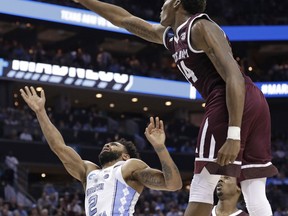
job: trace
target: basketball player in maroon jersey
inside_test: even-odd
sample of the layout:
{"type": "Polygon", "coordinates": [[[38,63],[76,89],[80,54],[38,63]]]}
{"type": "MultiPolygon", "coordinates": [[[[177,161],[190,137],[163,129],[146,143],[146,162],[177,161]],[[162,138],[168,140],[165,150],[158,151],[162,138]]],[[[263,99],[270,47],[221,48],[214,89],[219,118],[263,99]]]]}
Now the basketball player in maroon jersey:
{"type": "Polygon", "coordinates": [[[241,73],[233,55],[229,42],[221,28],[205,14],[206,0],[165,0],[160,15],[160,24],[151,24],[137,17],[120,7],[95,0],[77,0],[85,7],[95,12],[117,26],[123,28],[148,41],[164,45],[171,53],[179,69],[185,77],[200,93],[206,101],[205,114],[199,135],[196,152],[194,176],[191,185],[189,203],[185,213],[186,216],[210,216],[213,202],[213,192],[221,175],[234,176],[240,178],[245,201],[250,215],[255,216],[272,216],[271,207],[266,197],[265,188],[266,178],[277,174],[277,169],[271,164],[270,131],[270,118],[268,105],[265,98],[261,92],[253,83],[250,78],[241,73]],[[256,193],[258,198],[254,199],[256,193]]]}
{"type": "Polygon", "coordinates": [[[241,189],[237,183],[237,179],[234,177],[225,176],[221,176],[221,177],[216,187],[216,192],[218,199],[219,199],[217,204],[212,210],[211,216],[248,216],[248,214],[242,210],[241,210],[237,208],[237,204],[241,195],[241,189]]]}

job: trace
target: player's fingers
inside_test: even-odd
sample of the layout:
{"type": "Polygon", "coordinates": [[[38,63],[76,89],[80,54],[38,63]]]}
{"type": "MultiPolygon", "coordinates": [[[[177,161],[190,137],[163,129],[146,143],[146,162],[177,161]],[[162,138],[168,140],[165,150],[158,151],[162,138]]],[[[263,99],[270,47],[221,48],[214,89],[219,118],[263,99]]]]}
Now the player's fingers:
{"type": "Polygon", "coordinates": [[[221,166],[223,166],[225,161],[225,160],[224,156],[220,153],[218,153],[217,158],[217,163],[221,166]]]}
{"type": "Polygon", "coordinates": [[[25,91],[28,97],[32,96],[31,95],[31,93],[28,87],[26,85],[25,87],[25,91]]]}
{"type": "Polygon", "coordinates": [[[230,157],[225,157],[224,164],[225,165],[227,165],[231,164],[231,160],[230,157]]]}
{"type": "Polygon", "coordinates": [[[21,96],[24,98],[28,97],[27,96],[27,95],[23,89],[20,89],[21,96]]]}
{"type": "Polygon", "coordinates": [[[230,159],[230,163],[234,163],[235,159],[236,161],[237,156],[231,156],[230,159]]]}
{"type": "Polygon", "coordinates": [[[41,91],[41,98],[44,99],[45,99],[45,93],[43,89],[41,91]]]}
{"type": "Polygon", "coordinates": [[[22,89],[19,90],[22,96],[27,96],[24,90],[22,89]]]}
{"type": "Polygon", "coordinates": [[[146,126],[145,131],[144,133],[147,138],[150,136],[150,131],[148,127],[147,128],[146,126]]]}
{"type": "Polygon", "coordinates": [[[155,118],[156,122],[156,128],[158,129],[160,125],[159,121],[159,117],[157,117],[155,118]]]}
{"type": "Polygon", "coordinates": [[[232,155],[227,155],[225,161],[225,165],[233,164],[234,160],[235,162],[236,157],[232,155]]]}
{"type": "Polygon", "coordinates": [[[164,130],[164,124],[162,120],[160,120],[160,129],[164,130]]]}
{"type": "Polygon", "coordinates": [[[32,94],[33,95],[37,95],[35,88],[32,86],[30,86],[30,90],[32,94]]]}
{"type": "Polygon", "coordinates": [[[151,123],[151,119],[150,117],[150,121],[145,130],[151,131],[153,128],[153,123],[151,123]]]}
{"type": "Polygon", "coordinates": [[[154,118],[152,117],[150,117],[150,123],[152,127],[156,127],[155,126],[154,118]]]}

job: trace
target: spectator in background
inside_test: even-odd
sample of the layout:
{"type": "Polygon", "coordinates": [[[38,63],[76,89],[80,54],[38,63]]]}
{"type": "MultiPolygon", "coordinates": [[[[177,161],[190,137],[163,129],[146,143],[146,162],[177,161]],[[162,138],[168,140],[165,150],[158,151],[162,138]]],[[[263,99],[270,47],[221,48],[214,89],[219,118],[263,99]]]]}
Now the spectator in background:
{"type": "Polygon", "coordinates": [[[25,141],[33,141],[33,138],[31,132],[30,134],[27,128],[24,128],[22,132],[20,133],[19,138],[20,140],[25,141]]]}
{"type": "Polygon", "coordinates": [[[5,165],[6,165],[8,169],[6,171],[7,176],[6,181],[12,185],[17,182],[18,178],[18,167],[19,163],[18,159],[17,159],[12,151],[9,151],[5,158],[5,165]]]}
{"type": "Polygon", "coordinates": [[[38,205],[33,204],[29,212],[29,216],[40,216],[38,207],[36,206],[38,205]]]}
{"type": "Polygon", "coordinates": [[[99,51],[96,57],[97,67],[98,65],[98,70],[102,70],[106,71],[110,65],[112,61],[112,57],[110,53],[107,51],[103,49],[105,48],[99,48],[99,51]]]}
{"type": "Polygon", "coordinates": [[[47,208],[45,208],[40,211],[40,216],[48,216],[49,214],[49,212],[47,208]]]}

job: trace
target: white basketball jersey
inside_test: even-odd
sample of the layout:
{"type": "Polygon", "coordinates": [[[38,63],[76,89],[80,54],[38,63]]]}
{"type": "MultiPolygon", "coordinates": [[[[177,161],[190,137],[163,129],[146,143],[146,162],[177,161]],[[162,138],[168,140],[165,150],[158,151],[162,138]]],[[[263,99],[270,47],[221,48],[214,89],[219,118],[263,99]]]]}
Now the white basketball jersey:
{"type": "Polygon", "coordinates": [[[85,208],[86,216],[111,216],[115,215],[124,216],[132,216],[134,212],[134,208],[138,199],[140,194],[128,185],[126,183],[123,178],[121,171],[121,167],[125,161],[120,161],[110,167],[104,169],[91,171],[87,176],[85,199],[85,208]]]}

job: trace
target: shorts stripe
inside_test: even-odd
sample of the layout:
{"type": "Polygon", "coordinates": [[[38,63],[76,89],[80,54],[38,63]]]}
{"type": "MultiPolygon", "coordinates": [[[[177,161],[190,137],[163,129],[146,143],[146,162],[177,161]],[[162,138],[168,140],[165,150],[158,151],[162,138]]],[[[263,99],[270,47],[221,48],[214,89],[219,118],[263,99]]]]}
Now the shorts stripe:
{"type": "Polygon", "coordinates": [[[206,120],[202,131],[200,144],[199,151],[199,157],[202,158],[204,157],[204,147],[206,135],[208,127],[208,117],[206,120]]]}
{"type": "Polygon", "coordinates": [[[209,155],[209,159],[213,159],[214,157],[215,150],[215,146],[216,142],[214,136],[212,135],[210,144],[209,155]]]}
{"type": "MultiPolygon", "coordinates": [[[[211,159],[213,158],[209,159],[211,158],[201,158],[197,157],[196,159],[195,157],[195,161],[200,161],[211,162],[215,162],[216,164],[216,159],[211,159]]],[[[242,165],[242,162],[240,161],[234,161],[233,164],[238,165],[242,165]]]]}
{"type": "Polygon", "coordinates": [[[267,167],[273,164],[270,162],[269,162],[265,164],[250,164],[241,166],[241,169],[252,168],[267,167]]]}

